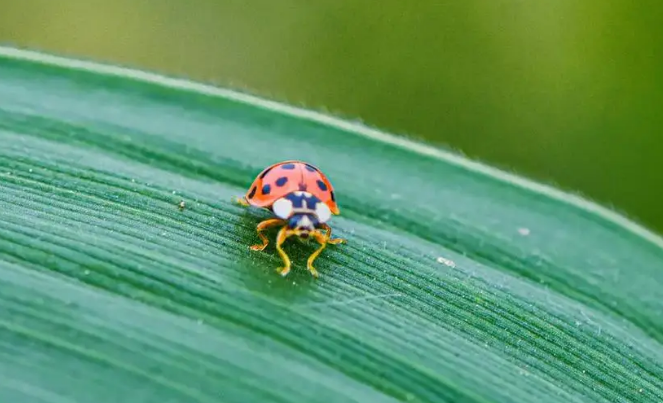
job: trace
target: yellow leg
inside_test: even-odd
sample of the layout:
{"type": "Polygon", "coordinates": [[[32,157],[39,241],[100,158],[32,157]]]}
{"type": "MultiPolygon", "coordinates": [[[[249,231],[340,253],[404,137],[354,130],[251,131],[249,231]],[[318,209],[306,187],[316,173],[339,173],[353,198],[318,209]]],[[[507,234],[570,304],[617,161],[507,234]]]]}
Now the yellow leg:
{"type": "Polygon", "coordinates": [[[291,262],[289,258],[281,246],[285,241],[288,237],[294,234],[293,232],[287,229],[287,227],[283,227],[279,232],[277,236],[276,247],[277,251],[281,257],[283,261],[284,265],[283,267],[277,270],[281,276],[286,276],[290,272],[291,262]]]}
{"type": "Polygon", "coordinates": [[[269,241],[265,235],[261,232],[271,227],[279,225],[283,225],[285,222],[280,219],[268,219],[259,223],[256,228],[257,229],[257,233],[263,243],[262,244],[252,245],[249,249],[256,251],[261,251],[265,249],[268,245],[269,241]]]}
{"type": "Polygon", "coordinates": [[[332,231],[331,227],[327,224],[322,224],[322,228],[326,230],[327,231],[326,236],[326,243],[337,245],[336,244],[346,243],[347,241],[346,240],[341,238],[331,239],[332,231]]]}
{"type": "Polygon", "coordinates": [[[244,196],[240,197],[233,197],[233,202],[241,206],[245,207],[249,207],[250,205],[244,196]]]}
{"type": "Polygon", "coordinates": [[[311,234],[321,245],[314,253],[309,256],[307,263],[307,268],[314,277],[318,277],[318,271],[314,268],[313,263],[314,261],[326,247],[327,243],[329,243],[329,232],[326,236],[319,232],[316,232],[311,234]]]}

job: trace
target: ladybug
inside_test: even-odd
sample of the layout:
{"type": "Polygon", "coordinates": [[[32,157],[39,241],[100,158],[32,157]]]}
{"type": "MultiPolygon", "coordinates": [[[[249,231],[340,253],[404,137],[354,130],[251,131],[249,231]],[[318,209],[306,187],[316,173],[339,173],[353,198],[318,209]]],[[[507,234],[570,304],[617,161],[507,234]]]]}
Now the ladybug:
{"type": "Polygon", "coordinates": [[[314,277],[318,277],[318,272],[313,266],[313,262],[328,244],[339,244],[347,241],[340,238],[331,239],[332,229],[327,223],[331,216],[340,214],[332,186],[326,176],[316,167],[306,162],[295,160],[289,160],[274,164],[264,169],[255,179],[244,196],[235,200],[241,205],[246,207],[251,206],[268,209],[275,216],[257,224],[257,233],[263,243],[249,247],[255,251],[263,251],[269,242],[262,232],[268,228],[281,226],[276,239],[276,248],[285,265],[277,271],[284,277],[290,272],[291,262],[288,256],[281,247],[288,237],[297,236],[304,239],[314,238],[321,246],[308,257],[307,268],[314,277]]]}

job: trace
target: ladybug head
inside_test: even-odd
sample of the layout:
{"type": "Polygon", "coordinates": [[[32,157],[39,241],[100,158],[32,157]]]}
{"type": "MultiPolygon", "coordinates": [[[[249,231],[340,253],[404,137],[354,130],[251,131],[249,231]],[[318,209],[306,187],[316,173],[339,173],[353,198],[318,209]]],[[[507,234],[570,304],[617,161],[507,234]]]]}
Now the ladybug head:
{"type": "Polygon", "coordinates": [[[287,227],[298,232],[300,236],[306,238],[309,234],[322,226],[331,216],[331,212],[328,206],[316,197],[306,192],[297,192],[277,200],[272,206],[272,210],[276,216],[287,221],[287,227]]]}
{"type": "Polygon", "coordinates": [[[306,238],[308,237],[309,233],[314,231],[318,228],[320,223],[314,214],[303,213],[305,214],[295,214],[290,217],[287,224],[288,228],[297,231],[301,237],[306,238]]]}

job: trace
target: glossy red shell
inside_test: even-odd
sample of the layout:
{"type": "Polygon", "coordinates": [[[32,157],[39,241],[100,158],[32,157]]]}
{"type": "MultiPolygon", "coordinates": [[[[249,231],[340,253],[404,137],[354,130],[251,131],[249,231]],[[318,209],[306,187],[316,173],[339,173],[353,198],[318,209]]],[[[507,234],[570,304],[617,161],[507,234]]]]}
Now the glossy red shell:
{"type": "Polygon", "coordinates": [[[278,199],[290,193],[297,191],[305,191],[314,195],[329,207],[332,213],[338,215],[340,211],[336,202],[333,187],[325,175],[316,167],[306,162],[295,160],[290,160],[273,164],[262,171],[256,178],[246,193],[245,198],[250,205],[258,207],[268,208],[278,199]]]}

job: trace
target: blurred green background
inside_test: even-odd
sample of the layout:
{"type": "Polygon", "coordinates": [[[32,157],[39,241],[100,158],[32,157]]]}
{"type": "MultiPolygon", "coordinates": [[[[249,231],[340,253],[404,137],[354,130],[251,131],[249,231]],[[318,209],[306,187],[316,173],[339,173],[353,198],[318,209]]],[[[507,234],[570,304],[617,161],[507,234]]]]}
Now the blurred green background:
{"type": "Polygon", "coordinates": [[[269,0],[256,1],[114,0],[22,1],[0,0],[0,43],[134,66],[214,83],[360,120],[384,129],[441,144],[487,162],[584,195],[612,207],[663,233],[663,137],[660,133],[663,121],[663,3],[650,1],[572,0],[540,1],[467,0],[459,1],[269,0]]]}

